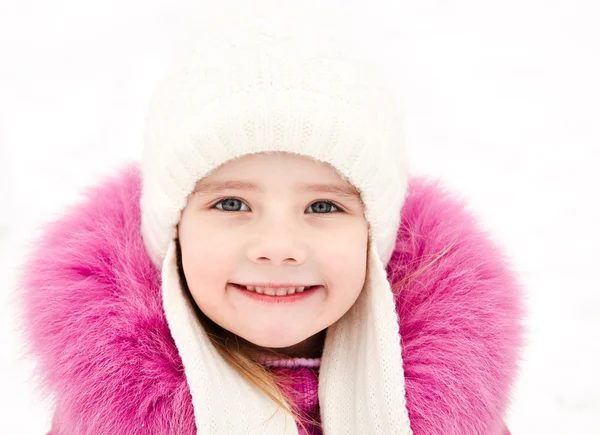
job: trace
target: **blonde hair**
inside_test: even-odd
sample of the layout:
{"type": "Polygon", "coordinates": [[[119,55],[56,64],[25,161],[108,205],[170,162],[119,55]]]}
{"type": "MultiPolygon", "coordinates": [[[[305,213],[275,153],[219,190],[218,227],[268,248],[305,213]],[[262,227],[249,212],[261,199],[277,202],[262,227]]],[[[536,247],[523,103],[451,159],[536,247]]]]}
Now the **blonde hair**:
{"type": "Polygon", "coordinates": [[[274,356],[284,358],[285,356],[274,351],[257,346],[221,327],[206,316],[199,308],[195,302],[188,287],[183,268],[180,241],[176,238],[178,271],[182,288],[194,308],[196,315],[207,334],[212,344],[225,361],[250,383],[262,391],[277,404],[279,408],[289,413],[297,424],[299,424],[308,434],[304,423],[309,423],[321,427],[321,423],[303,414],[291,398],[291,392],[293,388],[293,377],[277,374],[257,361],[258,354],[270,353],[274,356]]]}

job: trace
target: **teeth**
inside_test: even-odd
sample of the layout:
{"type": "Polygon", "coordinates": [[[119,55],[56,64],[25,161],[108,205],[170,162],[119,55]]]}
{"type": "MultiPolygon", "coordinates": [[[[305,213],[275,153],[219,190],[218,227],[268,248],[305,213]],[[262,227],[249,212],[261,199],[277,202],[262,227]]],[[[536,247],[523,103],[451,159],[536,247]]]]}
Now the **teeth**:
{"type": "Polygon", "coordinates": [[[274,296],[278,296],[291,295],[296,293],[300,293],[305,291],[306,287],[290,288],[264,288],[249,286],[243,286],[250,291],[254,291],[258,293],[263,294],[274,296]]]}

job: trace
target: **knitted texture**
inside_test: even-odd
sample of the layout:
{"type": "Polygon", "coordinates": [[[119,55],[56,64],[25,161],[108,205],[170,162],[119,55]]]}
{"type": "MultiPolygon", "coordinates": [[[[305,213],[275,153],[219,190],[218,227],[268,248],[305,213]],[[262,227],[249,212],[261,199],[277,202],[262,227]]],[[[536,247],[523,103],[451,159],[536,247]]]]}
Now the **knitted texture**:
{"type": "MultiPolygon", "coordinates": [[[[206,427],[196,427],[190,390],[178,350],[169,330],[162,304],[160,275],[147,254],[139,231],[140,219],[139,201],[141,178],[137,164],[85,191],[82,200],[43,228],[43,236],[31,241],[27,258],[20,268],[18,296],[26,354],[35,362],[36,386],[55,406],[51,435],[147,435],[187,435],[212,432],[206,427]]],[[[386,273],[393,285],[402,336],[407,407],[415,435],[496,435],[505,430],[502,419],[508,407],[523,342],[523,293],[504,255],[455,195],[436,183],[413,178],[403,210],[403,219],[386,273]]]]}
{"type": "Polygon", "coordinates": [[[297,427],[300,435],[323,435],[320,425],[320,412],[318,396],[318,382],[320,362],[320,358],[262,358],[261,363],[264,366],[270,368],[272,372],[286,379],[287,384],[291,383],[291,388],[285,389],[298,408],[299,415],[304,427],[298,422],[297,427]]]}
{"type": "Polygon", "coordinates": [[[286,377],[291,384],[291,388],[287,391],[298,408],[303,426],[297,422],[297,428],[300,435],[322,435],[323,431],[319,425],[321,423],[320,414],[320,408],[318,394],[318,385],[319,369],[305,366],[300,362],[294,362],[295,365],[286,366],[283,364],[273,368],[272,371],[280,376],[286,377]]]}
{"type": "Polygon", "coordinates": [[[301,154],[332,165],[338,173],[360,191],[369,228],[370,247],[368,271],[364,288],[353,307],[327,330],[319,381],[323,426],[328,433],[354,434],[371,432],[407,435],[411,432],[406,406],[398,321],[385,269],[391,255],[400,221],[400,210],[405,199],[408,175],[401,115],[388,82],[357,48],[330,33],[326,26],[315,27],[311,16],[286,8],[262,10],[226,17],[187,41],[158,86],[150,104],[145,131],[145,146],[142,160],[141,233],[153,264],[161,270],[162,294],[168,324],[180,354],[191,391],[197,427],[209,427],[212,433],[281,434],[294,423],[285,412],[273,416],[275,404],[225,363],[211,344],[178,280],[175,243],[176,226],[196,182],[226,162],[250,153],[283,152],[301,154]]]}
{"type": "Polygon", "coordinates": [[[320,368],[321,358],[288,358],[284,359],[276,358],[273,359],[269,358],[262,358],[259,362],[263,365],[267,367],[280,368],[278,367],[295,368],[300,367],[315,368],[320,368]]]}

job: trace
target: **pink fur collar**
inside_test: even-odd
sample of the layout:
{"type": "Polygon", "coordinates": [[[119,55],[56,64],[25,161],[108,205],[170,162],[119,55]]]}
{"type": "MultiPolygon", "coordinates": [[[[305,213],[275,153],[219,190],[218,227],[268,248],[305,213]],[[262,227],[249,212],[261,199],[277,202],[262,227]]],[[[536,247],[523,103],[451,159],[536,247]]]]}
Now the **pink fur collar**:
{"type": "MultiPolygon", "coordinates": [[[[160,273],[152,264],[141,241],[139,208],[140,176],[138,165],[133,164],[86,191],[85,199],[47,227],[22,266],[18,296],[22,311],[22,328],[28,354],[38,362],[37,373],[42,391],[55,395],[56,408],[51,434],[196,434],[191,398],[180,359],[163,314],[160,290],[160,273]]],[[[391,283],[408,278],[400,293],[400,285],[393,286],[400,320],[408,410],[414,435],[487,434],[504,433],[503,417],[510,402],[510,394],[524,341],[524,308],[522,290],[503,253],[477,225],[475,218],[466,211],[464,201],[442,188],[439,182],[414,177],[410,182],[395,251],[386,269],[391,283]]]]}

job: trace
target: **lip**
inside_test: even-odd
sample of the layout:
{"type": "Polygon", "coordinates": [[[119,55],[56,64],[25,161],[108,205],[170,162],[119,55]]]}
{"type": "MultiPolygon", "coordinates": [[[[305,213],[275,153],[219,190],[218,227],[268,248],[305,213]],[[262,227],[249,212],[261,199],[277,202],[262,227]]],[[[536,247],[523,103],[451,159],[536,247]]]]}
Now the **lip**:
{"type": "Polygon", "coordinates": [[[291,295],[281,296],[273,296],[257,293],[243,288],[236,284],[230,284],[227,285],[232,289],[241,293],[247,297],[260,302],[273,304],[292,303],[300,301],[310,297],[323,288],[324,287],[320,285],[300,293],[295,293],[291,295]]]}

